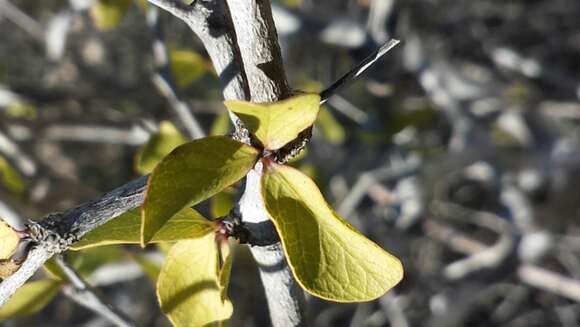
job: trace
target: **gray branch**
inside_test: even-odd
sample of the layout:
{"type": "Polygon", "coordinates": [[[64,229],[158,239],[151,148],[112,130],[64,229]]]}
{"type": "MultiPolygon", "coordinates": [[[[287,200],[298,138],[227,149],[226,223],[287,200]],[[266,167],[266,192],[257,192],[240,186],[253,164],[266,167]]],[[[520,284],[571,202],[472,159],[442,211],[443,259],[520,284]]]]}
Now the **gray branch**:
{"type": "MultiPolygon", "coordinates": [[[[244,68],[253,102],[268,102],[281,100],[291,95],[285,73],[269,0],[227,0],[229,6],[237,37],[244,68]]],[[[305,324],[304,317],[304,296],[303,292],[296,282],[286,261],[281,243],[263,247],[252,247],[251,251],[258,265],[263,285],[265,290],[273,326],[300,326],[305,324]]],[[[247,176],[244,194],[239,204],[244,222],[261,223],[269,220],[261,195],[261,164],[259,163],[247,176]]]]}
{"type": "Polygon", "coordinates": [[[57,258],[57,262],[60,267],[69,280],[70,284],[65,286],[62,291],[72,300],[82,306],[100,315],[115,325],[121,327],[135,327],[137,325],[127,317],[119,310],[104,302],[73,268],[69,266],[62,256],[58,255],[57,258]]]}

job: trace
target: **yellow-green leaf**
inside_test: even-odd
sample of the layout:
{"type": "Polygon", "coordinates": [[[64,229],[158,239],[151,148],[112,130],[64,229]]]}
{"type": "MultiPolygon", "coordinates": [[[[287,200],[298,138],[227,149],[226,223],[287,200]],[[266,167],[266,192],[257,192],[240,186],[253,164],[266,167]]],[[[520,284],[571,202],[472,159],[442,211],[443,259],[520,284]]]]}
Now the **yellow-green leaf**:
{"type": "MultiPolygon", "coordinates": [[[[135,209],[127,212],[90,232],[79,241],[73,244],[71,249],[76,250],[99,246],[114,244],[139,244],[141,240],[141,216],[140,209],[135,209]]],[[[154,243],[168,241],[176,241],[184,239],[189,239],[199,237],[211,233],[215,230],[214,223],[206,219],[196,211],[190,208],[185,208],[169,219],[166,224],[161,227],[153,237],[150,242],[154,243]]]]}
{"type": "Polygon", "coordinates": [[[161,270],[157,285],[157,293],[162,312],[166,314],[175,327],[201,326],[226,320],[231,316],[233,309],[231,302],[226,298],[221,297],[223,288],[220,282],[220,273],[218,249],[214,235],[208,235],[199,239],[179,241],[171,249],[161,270]]]}
{"type": "Polygon", "coordinates": [[[25,189],[25,185],[24,181],[20,175],[9,163],[4,157],[0,156],[0,182],[9,190],[16,193],[22,193],[25,189]]]}
{"type": "Polygon", "coordinates": [[[6,259],[10,258],[16,249],[20,239],[16,232],[7,224],[2,220],[0,218],[0,259],[6,259]]]}
{"type": "Polygon", "coordinates": [[[93,5],[90,10],[90,14],[96,27],[101,30],[109,30],[117,27],[127,12],[129,8],[132,3],[132,0],[97,0],[93,5]]]}
{"type": "Polygon", "coordinates": [[[194,51],[181,49],[170,50],[170,57],[172,73],[175,79],[176,83],[179,87],[185,87],[202,77],[205,73],[209,71],[208,67],[208,63],[206,59],[194,51]]]}
{"type": "Polygon", "coordinates": [[[145,244],[150,241],[158,230],[175,214],[184,208],[198,203],[216,194],[245,176],[254,165],[258,156],[258,151],[254,148],[224,136],[212,136],[182,145],[173,151],[158,164],[149,179],[147,192],[142,212],[142,236],[141,243],[145,244]]]}
{"type": "Polygon", "coordinates": [[[49,278],[61,281],[65,281],[68,279],[65,273],[62,269],[58,264],[55,257],[53,257],[44,263],[43,267],[49,278]]]}
{"type": "Polygon", "coordinates": [[[330,143],[335,144],[343,144],[345,137],[345,132],[342,126],[326,108],[320,111],[317,119],[316,124],[321,133],[330,143]]]}
{"type": "Polygon", "coordinates": [[[268,163],[262,178],[262,194],[266,208],[279,233],[291,268],[298,282],[310,293],[324,299],[340,302],[358,302],[372,300],[382,295],[402,279],[403,269],[400,261],[361,234],[345,220],[337,215],[324,199],[314,182],[299,171],[291,167],[268,163]]]}
{"type": "Polygon", "coordinates": [[[167,121],[160,122],[159,132],[152,136],[148,142],[140,148],[141,149],[137,152],[136,161],[136,170],[141,174],[145,174],[150,173],[161,160],[179,145],[186,143],[188,139],[180,133],[178,129],[171,123],[167,121]]]}
{"type": "Polygon", "coordinates": [[[227,215],[235,205],[235,188],[226,188],[221,192],[212,197],[210,201],[210,211],[211,215],[215,218],[221,217],[227,215]]]}
{"type": "Polygon", "coordinates": [[[299,133],[313,124],[316,119],[320,106],[320,96],[317,94],[305,94],[292,97],[288,99],[272,103],[254,103],[242,101],[225,101],[224,104],[230,110],[236,113],[246,126],[267,149],[276,150],[280,148],[297,137],[299,133]]]}
{"type": "Polygon", "coordinates": [[[230,130],[230,125],[231,127],[229,115],[227,112],[223,112],[219,114],[218,114],[214,120],[210,129],[210,134],[213,135],[226,135],[230,130]]]}
{"type": "Polygon", "coordinates": [[[10,318],[20,317],[33,314],[39,311],[47,305],[54,297],[58,293],[61,283],[51,279],[44,279],[27,283],[18,289],[14,295],[2,306],[0,308],[0,322],[10,318]]]}

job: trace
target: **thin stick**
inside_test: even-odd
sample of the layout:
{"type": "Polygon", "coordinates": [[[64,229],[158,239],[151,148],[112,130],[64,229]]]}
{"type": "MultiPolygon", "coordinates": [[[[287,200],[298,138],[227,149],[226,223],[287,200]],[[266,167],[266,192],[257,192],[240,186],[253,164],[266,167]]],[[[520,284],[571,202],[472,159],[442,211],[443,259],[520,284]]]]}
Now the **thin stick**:
{"type": "Polygon", "coordinates": [[[119,327],[135,327],[137,325],[123,313],[109,304],[105,303],[71,266],[65,261],[61,254],[56,257],[57,263],[67,277],[70,282],[68,287],[63,288],[64,293],[71,299],[82,306],[102,316],[109,321],[119,327]]]}
{"type": "Polygon", "coordinates": [[[330,86],[326,89],[320,93],[321,99],[320,104],[324,104],[332,95],[336,93],[341,89],[353,82],[363,73],[382,57],[393,48],[401,42],[396,39],[391,39],[388,41],[378,49],[343,76],[330,86]]]}

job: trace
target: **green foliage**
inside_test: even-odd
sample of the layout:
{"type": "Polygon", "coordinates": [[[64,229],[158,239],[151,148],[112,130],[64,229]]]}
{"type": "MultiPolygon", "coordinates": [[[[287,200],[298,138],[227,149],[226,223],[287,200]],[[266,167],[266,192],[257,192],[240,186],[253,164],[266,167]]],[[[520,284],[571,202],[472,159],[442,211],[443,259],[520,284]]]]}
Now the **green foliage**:
{"type": "Polygon", "coordinates": [[[289,264],[298,282],[310,293],[325,299],[340,302],[357,302],[375,299],[397,284],[402,279],[403,271],[400,261],[361,234],[345,220],[337,215],[329,206],[314,183],[306,176],[294,168],[270,163],[266,165],[262,180],[262,193],[267,210],[282,240],[289,264]]]}
{"type": "Polygon", "coordinates": [[[169,154],[155,169],[149,179],[147,191],[142,213],[142,244],[148,243],[153,237],[174,214],[186,207],[194,205],[216,194],[245,176],[254,165],[259,154],[257,150],[251,147],[224,136],[214,136],[198,140],[182,145],[169,154]]]}
{"type": "MultiPolygon", "coordinates": [[[[71,249],[76,250],[99,246],[115,244],[139,244],[141,240],[141,214],[139,209],[135,209],[125,213],[105,224],[93,230],[72,246],[71,249]]],[[[151,240],[151,243],[176,241],[186,239],[190,239],[202,236],[215,231],[215,223],[208,220],[191,208],[185,208],[169,219],[155,234],[151,240]]]]}
{"type": "Polygon", "coordinates": [[[178,241],[171,249],[162,268],[158,279],[157,288],[158,299],[162,310],[176,327],[203,326],[228,319],[233,311],[232,305],[225,295],[223,282],[228,282],[222,274],[229,275],[229,268],[230,264],[220,267],[218,246],[212,234],[193,240],[178,241]]]}
{"type": "Polygon", "coordinates": [[[226,188],[225,190],[217,194],[211,199],[210,206],[210,211],[211,215],[215,218],[221,217],[227,215],[230,211],[235,205],[235,188],[226,188]]]}
{"type": "Polygon", "coordinates": [[[47,305],[55,297],[59,290],[61,285],[60,281],[49,279],[45,279],[27,283],[18,289],[16,292],[4,305],[0,307],[0,321],[3,321],[9,318],[13,318],[25,316],[33,314],[39,311],[47,305]]]}
{"type": "Polygon", "coordinates": [[[90,14],[96,27],[99,29],[104,31],[116,28],[120,23],[128,11],[133,1],[131,0],[96,0],[90,10],[90,14]]]}
{"type": "Polygon", "coordinates": [[[136,169],[139,173],[144,174],[150,173],[161,160],[174,149],[178,146],[187,142],[189,140],[179,132],[179,131],[174,125],[167,121],[162,121],[160,125],[158,133],[154,134],[146,144],[141,147],[136,156],[136,169]]]}
{"type": "Polygon", "coordinates": [[[170,57],[172,73],[178,86],[182,88],[187,86],[203,77],[207,73],[212,71],[211,65],[207,61],[206,59],[199,54],[193,51],[185,49],[175,49],[170,51],[169,56],[170,57]]]}
{"type": "MultiPolygon", "coordinates": [[[[157,294],[161,309],[175,326],[195,326],[220,325],[231,316],[233,309],[227,293],[232,264],[229,245],[218,232],[219,222],[206,219],[190,207],[211,197],[210,211],[215,218],[227,215],[235,204],[235,190],[230,186],[245,176],[265,152],[225,136],[212,136],[183,144],[186,140],[172,124],[163,121],[157,134],[139,150],[135,164],[141,173],[151,172],[143,206],[127,212],[94,230],[73,245],[72,249],[84,251],[71,259],[81,274],[88,274],[101,264],[127,255],[117,247],[104,251],[89,248],[114,244],[156,243],[167,256],[161,268],[143,255],[131,254],[151,279],[157,281],[157,294]]],[[[272,162],[269,156],[261,159],[264,166],[261,190],[266,209],[280,236],[288,262],[296,279],[307,292],[324,299],[340,302],[357,302],[375,299],[397,284],[403,276],[403,269],[399,260],[362,235],[328,205],[314,182],[298,170],[272,162]]],[[[256,104],[240,101],[225,101],[226,106],[238,115],[254,136],[267,150],[275,151],[296,138],[300,132],[311,126],[318,117],[322,133],[332,142],[338,144],[344,141],[344,130],[328,111],[318,115],[320,98],[318,94],[304,94],[276,103],[256,104]]],[[[25,298],[36,299],[43,292],[51,297],[65,277],[58,266],[50,261],[44,266],[52,279],[27,284],[24,292],[10,308],[10,315],[40,309],[48,300],[44,297],[30,305],[23,305],[25,298]]],[[[0,236],[7,235],[0,245],[0,256],[9,257],[14,249],[13,230],[0,227],[0,236]]],[[[217,130],[224,131],[223,115],[218,118],[217,130]]]]}
{"type": "Polygon", "coordinates": [[[324,110],[320,110],[318,117],[316,121],[318,127],[321,133],[330,143],[338,145],[343,143],[345,139],[345,132],[342,126],[325,107],[324,110]]]}
{"type": "Polygon", "coordinates": [[[20,175],[8,162],[4,157],[0,156],[0,182],[9,190],[15,193],[22,193],[25,189],[25,185],[24,181],[20,175]]]}
{"type": "Polygon", "coordinates": [[[260,104],[241,101],[224,101],[227,108],[237,114],[251,133],[263,144],[266,149],[273,150],[277,150],[297,137],[299,133],[313,124],[317,117],[320,106],[320,96],[317,94],[305,94],[292,97],[288,99],[273,103],[266,103],[260,104]]]}

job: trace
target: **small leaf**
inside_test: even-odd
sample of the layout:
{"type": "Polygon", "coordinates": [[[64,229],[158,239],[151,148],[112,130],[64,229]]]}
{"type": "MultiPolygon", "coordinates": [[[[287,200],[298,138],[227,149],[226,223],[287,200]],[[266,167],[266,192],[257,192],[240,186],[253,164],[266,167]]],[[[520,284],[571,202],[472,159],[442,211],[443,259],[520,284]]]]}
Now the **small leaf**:
{"type": "Polygon", "coordinates": [[[6,259],[10,258],[16,249],[20,241],[20,239],[16,232],[7,224],[0,219],[0,259],[6,259]]]}
{"type": "Polygon", "coordinates": [[[175,327],[201,326],[226,320],[231,316],[233,309],[231,302],[226,298],[221,297],[223,288],[220,284],[220,274],[218,249],[214,235],[208,235],[204,237],[192,240],[179,241],[172,247],[161,270],[157,285],[157,293],[162,312],[166,314],[175,327]]]}
{"type": "Polygon", "coordinates": [[[345,132],[342,126],[327,109],[325,109],[320,111],[317,119],[316,124],[321,133],[329,142],[333,144],[338,145],[343,143],[345,138],[345,132]]]}
{"type": "Polygon", "coordinates": [[[219,114],[218,114],[214,120],[213,122],[210,130],[211,130],[210,134],[213,135],[225,135],[230,131],[231,123],[230,125],[230,120],[228,112],[223,112],[219,114]]]}
{"type": "Polygon", "coordinates": [[[0,182],[9,190],[16,193],[22,193],[25,189],[25,183],[20,175],[8,162],[4,157],[0,156],[0,182]]]}
{"type": "Polygon", "coordinates": [[[272,103],[264,103],[260,104],[242,101],[225,101],[224,103],[227,108],[235,113],[243,121],[245,125],[268,150],[277,150],[297,137],[299,133],[313,124],[316,119],[319,110],[320,96],[317,94],[305,94],[292,97],[288,99],[272,103]]]}
{"type": "MultiPolygon", "coordinates": [[[[127,212],[90,232],[79,241],[70,246],[72,250],[79,250],[92,247],[114,244],[139,244],[141,239],[141,214],[139,208],[127,212]]],[[[198,212],[190,208],[186,208],[179,212],[170,219],[157,232],[151,240],[152,243],[168,241],[174,241],[199,237],[211,233],[215,230],[214,223],[201,216],[198,212]]]]}
{"type": "Polygon", "coordinates": [[[59,290],[61,283],[51,279],[47,279],[43,280],[38,280],[27,283],[18,289],[14,295],[0,308],[0,321],[3,321],[9,318],[21,317],[33,314],[41,310],[55,297],[59,290]]]}
{"type": "Polygon", "coordinates": [[[170,57],[172,73],[178,86],[182,88],[201,78],[205,73],[209,72],[207,60],[194,51],[181,49],[170,50],[170,57]]]}
{"type": "Polygon", "coordinates": [[[118,26],[123,18],[127,13],[129,8],[132,3],[132,0],[97,0],[93,5],[90,10],[90,14],[96,27],[101,30],[110,30],[118,26]]]}
{"type": "Polygon", "coordinates": [[[317,187],[309,178],[294,168],[268,163],[262,178],[262,194],[266,208],[281,238],[289,264],[297,280],[305,290],[314,295],[328,300],[340,302],[358,302],[372,300],[382,295],[402,279],[403,271],[400,261],[361,234],[345,220],[337,215],[328,205],[317,187]]]}
{"type": "Polygon", "coordinates": [[[212,217],[216,218],[224,216],[228,214],[235,205],[235,188],[226,188],[221,192],[212,197],[210,201],[210,212],[212,217]]]}
{"type": "Polygon", "coordinates": [[[245,176],[254,165],[258,156],[258,151],[254,148],[224,136],[214,136],[192,141],[177,148],[158,164],[149,179],[147,192],[142,212],[142,245],[150,241],[158,230],[175,214],[182,209],[196,204],[216,194],[245,176]]]}
{"type": "Polygon", "coordinates": [[[65,273],[56,261],[56,259],[54,256],[47,261],[46,261],[43,267],[48,276],[52,279],[60,281],[64,281],[68,280],[68,278],[65,273]]]}
{"type": "Polygon", "coordinates": [[[141,174],[146,174],[151,172],[160,161],[174,149],[178,146],[187,142],[189,140],[179,132],[179,131],[174,125],[167,121],[160,122],[159,132],[152,136],[148,142],[140,148],[141,149],[137,152],[136,161],[136,170],[141,174]]]}
{"type": "Polygon", "coordinates": [[[219,274],[219,280],[221,291],[221,296],[223,301],[227,301],[228,299],[227,295],[233,261],[233,257],[231,251],[230,244],[226,241],[220,243],[220,256],[222,264],[219,274]]]}

